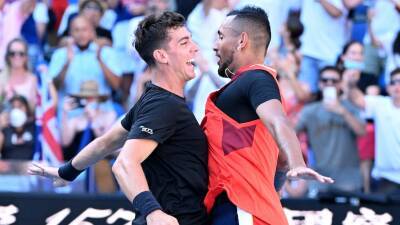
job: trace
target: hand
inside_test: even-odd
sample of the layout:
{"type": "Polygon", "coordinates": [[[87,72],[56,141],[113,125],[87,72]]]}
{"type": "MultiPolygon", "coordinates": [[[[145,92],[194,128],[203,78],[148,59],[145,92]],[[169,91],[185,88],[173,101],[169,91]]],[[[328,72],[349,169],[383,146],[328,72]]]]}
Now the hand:
{"type": "Polygon", "coordinates": [[[78,103],[75,101],[77,100],[71,97],[67,96],[64,98],[63,109],[66,112],[68,112],[78,107],[78,103]]]}
{"type": "Polygon", "coordinates": [[[66,186],[69,182],[59,177],[58,170],[58,168],[56,167],[52,167],[37,163],[32,163],[28,168],[28,174],[33,175],[41,176],[47,178],[53,179],[53,185],[57,187],[66,186]]]}
{"type": "Polygon", "coordinates": [[[342,85],[343,83],[343,88],[354,87],[356,86],[358,81],[359,81],[360,77],[360,72],[358,70],[352,69],[347,69],[343,72],[342,85]]]}
{"type": "Polygon", "coordinates": [[[333,183],[334,181],[333,179],[329,177],[323,176],[317,172],[310,168],[302,166],[291,169],[291,170],[288,171],[286,175],[288,179],[292,180],[301,179],[312,180],[316,180],[322,183],[333,183]]]}
{"type": "Polygon", "coordinates": [[[334,101],[325,102],[324,105],[327,110],[331,112],[335,113],[339,115],[343,115],[345,113],[346,109],[342,106],[338,100],[332,100],[334,101]]]}
{"type": "Polygon", "coordinates": [[[156,210],[146,216],[147,225],[179,225],[177,219],[167,214],[160,210],[156,210]]]}

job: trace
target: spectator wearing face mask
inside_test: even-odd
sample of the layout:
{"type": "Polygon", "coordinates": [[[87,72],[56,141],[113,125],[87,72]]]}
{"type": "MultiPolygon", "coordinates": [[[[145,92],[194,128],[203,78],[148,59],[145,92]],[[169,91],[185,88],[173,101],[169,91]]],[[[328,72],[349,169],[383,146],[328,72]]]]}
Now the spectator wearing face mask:
{"type": "Polygon", "coordinates": [[[31,160],[33,156],[34,150],[34,145],[35,127],[30,110],[29,109],[28,102],[25,97],[17,95],[10,99],[9,103],[11,107],[11,109],[8,116],[9,120],[9,124],[0,132],[0,151],[1,159],[10,159],[27,160],[31,160]]]}
{"type": "Polygon", "coordinates": [[[380,89],[378,85],[378,80],[376,76],[372,74],[368,73],[364,71],[365,67],[364,56],[364,46],[360,42],[354,41],[349,41],[343,48],[342,54],[338,57],[337,64],[338,68],[343,71],[343,80],[345,81],[348,79],[354,80],[356,83],[358,88],[364,93],[370,95],[377,95],[380,93],[380,89]]]}
{"type": "MultiPolygon", "coordinates": [[[[348,94],[349,92],[347,82],[355,83],[362,92],[367,95],[377,95],[380,93],[380,89],[378,85],[378,80],[376,76],[363,71],[365,67],[364,58],[364,46],[360,43],[356,41],[351,41],[344,46],[342,54],[338,57],[337,67],[343,71],[343,84],[344,98],[348,98],[348,94]]],[[[373,120],[370,115],[362,114],[363,118],[367,120],[366,135],[358,137],[357,144],[359,152],[361,170],[363,178],[363,190],[366,194],[370,192],[370,177],[373,158],[374,160],[374,127],[373,120]]]]}

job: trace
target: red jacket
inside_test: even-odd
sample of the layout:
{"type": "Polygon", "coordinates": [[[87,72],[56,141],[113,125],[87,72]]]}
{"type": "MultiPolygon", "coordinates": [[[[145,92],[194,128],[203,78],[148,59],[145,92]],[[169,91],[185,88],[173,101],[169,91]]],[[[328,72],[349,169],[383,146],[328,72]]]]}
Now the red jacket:
{"type": "MultiPolygon", "coordinates": [[[[280,202],[280,199],[274,187],[274,177],[277,164],[279,149],[272,135],[264,125],[260,119],[244,123],[239,123],[228,116],[218,108],[214,103],[216,97],[228,84],[220,90],[210,94],[206,104],[206,110],[205,117],[202,122],[202,127],[208,139],[209,149],[209,157],[208,161],[209,175],[209,190],[205,199],[205,204],[209,212],[214,205],[215,199],[222,191],[226,191],[229,199],[237,206],[270,225],[283,225],[288,224],[280,202]]],[[[276,72],[272,69],[263,65],[253,65],[247,67],[241,68],[235,75],[231,81],[232,82],[245,71],[252,70],[264,70],[273,75],[276,81],[276,72]]],[[[282,94],[281,97],[283,103],[282,94]]]]}

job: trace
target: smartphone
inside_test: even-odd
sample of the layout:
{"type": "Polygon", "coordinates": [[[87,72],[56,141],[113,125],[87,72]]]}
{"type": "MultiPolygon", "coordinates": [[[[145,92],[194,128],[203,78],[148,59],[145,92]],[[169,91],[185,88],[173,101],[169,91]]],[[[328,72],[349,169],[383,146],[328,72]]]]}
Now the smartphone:
{"type": "Polygon", "coordinates": [[[332,102],[337,100],[337,91],[335,87],[326,87],[322,90],[323,102],[326,103],[332,102]]]}

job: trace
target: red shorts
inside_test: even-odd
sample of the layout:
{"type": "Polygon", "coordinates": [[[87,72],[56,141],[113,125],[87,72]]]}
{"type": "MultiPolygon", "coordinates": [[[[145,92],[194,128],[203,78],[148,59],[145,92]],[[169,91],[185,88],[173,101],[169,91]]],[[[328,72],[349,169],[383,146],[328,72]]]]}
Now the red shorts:
{"type": "Polygon", "coordinates": [[[359,152],[359,156],[361,160],[372,160],[374,159],[375,145],[375,136],[374,125],[370,123],[368,123],[366,127],[366,134],[363,136],[358,138],[357,141],[358,148],[359,152]]]}

